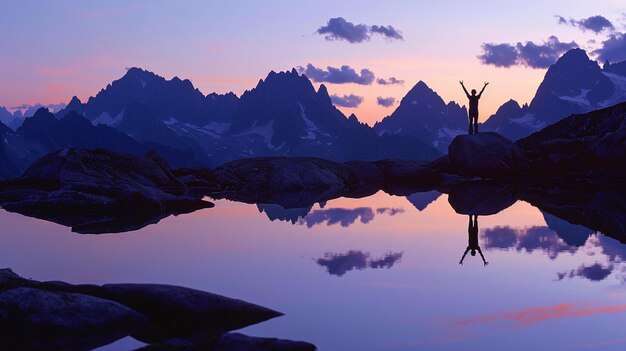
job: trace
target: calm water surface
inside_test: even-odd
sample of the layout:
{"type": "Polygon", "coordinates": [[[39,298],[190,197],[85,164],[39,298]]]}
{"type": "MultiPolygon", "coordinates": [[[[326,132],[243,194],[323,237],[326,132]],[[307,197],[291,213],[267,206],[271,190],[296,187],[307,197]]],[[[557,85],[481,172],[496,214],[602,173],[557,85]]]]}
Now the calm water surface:
{"type": "MultiPolygon", "coordinates": [[[[497,349],[518,350],[539,349],[562,350],[624,350],[626,343],[623,326],[626,319],[625,246],[614,239],[548,215],[522,201],[495,215],[478,217],[478,242],[489,265],[484,265],[479,254],[468,253],[461,266],[459,262],[468,244],[468,216],[456,214],[448,204],[447,195],[432,191],[401,198],[381,192],[363,199],[336,199],[304,209],[284,210],[276,205],[252,205],[220,200],[214,208],[167,219],[134,232],[104,235],[80,235],[66,227],[0,210],[0,264],[23,276],[39,280],[60,280],[76,283],[112,283],[127,282],[175,284],[239,298],[284,312],[285,316],[242,330],[245,334],[309,341],[322,350],[488,350],[497,349]]],[[[132,350],[142,344],[127,337],[101,350],[132,350]]]]}

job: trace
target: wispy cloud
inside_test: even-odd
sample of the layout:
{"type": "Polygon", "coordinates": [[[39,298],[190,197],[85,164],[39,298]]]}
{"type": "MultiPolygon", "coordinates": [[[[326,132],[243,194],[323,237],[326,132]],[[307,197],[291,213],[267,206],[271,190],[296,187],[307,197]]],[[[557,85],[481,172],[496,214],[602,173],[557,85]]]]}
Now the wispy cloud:
{"type": "Polygon", "coordinates": [[[378,78],[376,81],[378,84],[383,85],[403,85],[405,81],[404,80],[400,80],[394,77],[391,77],[387,79],[382,78],[378,78]]]}
{"type": "Polygon", "coordinates": [[[550,320],[564,318],[579,318],[593,315],[611,313],[621,313],[626,311],[626,304],[602,306],[595,306],[579,305],[567,303],[548,306],[535,307],[514,311],[509,311],[484,315],[460,320],[454,323],[455,327],[465,328],[481,324],[486,324],[498,322],[509,322],[516,327],[522,327],[540,323],[550,320]]]}
{"type": "Polygon", "coordinates": [[[346,20],[342,17],[330,18],[326,25],[319,27],[316,31],[317,34],[324,35],[326,40],[332,41],[339,40],[344,40],[350,43],[361,43],[369,40],[375,34],[380,35],[385,38],[391,40],[403,40],[403,36],[402,33],[390,25],[374,25],[370,26],[365,24],[355,24],[346,20]]]}

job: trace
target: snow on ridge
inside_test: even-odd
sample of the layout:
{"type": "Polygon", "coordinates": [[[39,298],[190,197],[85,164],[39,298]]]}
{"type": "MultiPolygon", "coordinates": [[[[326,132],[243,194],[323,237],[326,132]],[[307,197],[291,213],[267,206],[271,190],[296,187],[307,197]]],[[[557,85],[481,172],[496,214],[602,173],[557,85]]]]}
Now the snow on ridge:
{"type": "Polygon", "coordinates": [[[300,108],[300,114],[303,119],[305,123],[307,128],[306,133],[307,131],[307,135],[303,137],[301,137],[302,139],[313,140],[317,139],[316,133],[315,132],[319,131],[319,129],[315,124],[315,123],[308,118],[306,114],[304,106],[299,102],[298,104],[300,108]]]}
{"type": "Polygon", "coordinates": [[[102,112],[98,117],[91,121],[92,125],[97,126],[100,124],[111,126],[114,126],[120,123],[123,119],[125,110],[122,110],[117,116],[113,117],[112,117],[106,112],[102,112]]]}
{"type": "Polygon", "coordinates": [[[599,103],[599,105],[604,107],[616,104],[617,103],[626,101],[626,77],[616,74],[604,72],[602,73],[607,77],[614,83],[615,87],[615,93],[610,98],[603,102],[599,103]]]}
{"type": "Polygon", "coordinates": [[[566,101],[584,106],[590,108],[592,105],[588,99],[587,98],[587,94],[589,93],[590,89],[582,89],[580,94],[576,96],[558,96],[559,99],[566,101]]]}
{"type": "Polygon", "coordinates": [[[533,129],[538,130],[544,128],[546,125],[546,123],[542,121],[538,121],[535,117],[535,113],[527,113],[522,116],[518,118],[510,119],[510,121],[519,125],[527,126],[533,129]]]}

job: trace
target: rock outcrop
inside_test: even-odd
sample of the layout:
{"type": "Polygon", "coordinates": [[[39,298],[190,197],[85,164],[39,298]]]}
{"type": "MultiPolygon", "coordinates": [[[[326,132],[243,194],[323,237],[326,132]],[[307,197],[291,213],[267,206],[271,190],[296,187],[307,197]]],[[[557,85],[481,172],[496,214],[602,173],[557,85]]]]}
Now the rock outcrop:
{"type": "Polygon", "coordinates": [[[47,155],[37,161],[23,173],[23,177],[0,184],[0,203],[5,210],[54,221],[64,225],[72,226],[76,232],[94,233],[133,229],[155,222],[167,215],[185,213],[212,206],[210,202],[203,201],[199,195],[190,193],[187,187],[174,175],[165,161],[155,153],[140,157],[101,150],[64,149],[47,155]]]}
{"type": "Polygon", "coordinates": [[[586,178],[613,184],[626,182],[626,126],[626,102],[610,107],[584,114],[570,116],[556,123],[517,142],[531,161],[532,173],[538,176],[551,176],[566,177],[571,179],[580,178],[586,178]]]}
{"type": "Polygon", "coordinates": [[[487,178],[492,178],[504,176],[514,176],[527,171],[529,167],[528,161],[522,151],[510,140],[495,132],[488,132],[469,135],[460,135],[454,138],[448,149],[448,158],[454,171],[461,175],[476,176],[487,178]]]}
{"type": "Polygon", "coordinates": [[[127,336],[152,344],[160,344],[168,347],[146,347],[145,349],[203,350],[208,348],[218,350],[316,350],[312,344],[269,338],[257,338],[228,332],[281,316],[282,313],[243,301],[193,289],[169,285],[143,284],[75,285],[57,281],[43,282],[23,278],[8,269],[0,269],[0,345],[1,349],[57,350],[89,350],[127,336]]]}

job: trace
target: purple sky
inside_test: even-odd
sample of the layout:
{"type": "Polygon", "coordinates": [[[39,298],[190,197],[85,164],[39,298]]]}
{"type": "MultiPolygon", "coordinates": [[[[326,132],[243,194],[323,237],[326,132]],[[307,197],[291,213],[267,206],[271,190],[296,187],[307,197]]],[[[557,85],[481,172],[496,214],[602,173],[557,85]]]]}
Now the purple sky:
{"type": "Polygon", "coordinates": [[[85,100],[125,73],[125,67],[138,66],[168,78],[175,76],[189,79],[204,93],[233,91],[238,95],[251,88],[271,70],[287,70],[293,67],[313,68],[318,81],[328,80],[329,93],[343,99],[345,113],[356,113],[361,120],[372,123],[391,113],[408,90],[422,79],[445,99],[466,103],[457,81],[462,79],[472,88],[491,81],[482,104],[484,118],[511,97],[522,102],[529,102],[554,55],[575,43],[589,52],[607,47],[593,57],[626,55],[624,3],[616,0],[586,1],[461,1],[432,2],[386,1],[325,1],[305,2],[283,1],[182,1],[0,1],[0,68],[0,106],[68,101],[74,94],[85,100]]]}

